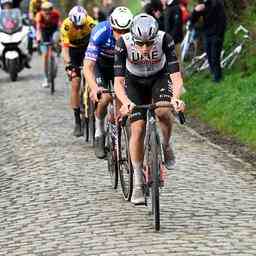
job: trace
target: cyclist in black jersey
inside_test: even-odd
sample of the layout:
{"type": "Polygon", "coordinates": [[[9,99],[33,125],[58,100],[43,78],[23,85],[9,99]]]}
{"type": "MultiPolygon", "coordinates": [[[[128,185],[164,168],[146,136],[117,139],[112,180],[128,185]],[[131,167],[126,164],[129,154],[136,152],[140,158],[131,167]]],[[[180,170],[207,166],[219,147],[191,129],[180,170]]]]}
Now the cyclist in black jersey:
{"type": "MultiPolygon", "coordinates": [[[[183,83],[182,77],[179,69],[179,65],[175,51],[175,45],[171,36],[163,31],[159,31],[157,22],[152,16],[145,14],[139,14],[134,19],[131,28],[131,32],[122,36],[117,43],[115,54],[115,64],[114,68],[115,74],[115,90],[118,98],[123,105],[120,110],[123,114],[131,114],[131,127],[130,150],[131,158],[134,171],[134,188],[131,200],[134,204],[139,204],[144,202],[144,197],[142,187],[143,180],[142,178],[144,138],[146,119],[146,111],[140,110],[133,111],[134,105],[148,104],[152,102],[168,101],[173,103],[176,111],[184,111],[185,105],[180,99],[183,83]]],[[[166,162],[165,163],[167,169],[172,169],[175,163],[175,158],[174,153],[170,145],[170,140],[172,128],[172,116],[169,108],[158,108],[156,112],[162,132],[164,153],[166,162]]]]}

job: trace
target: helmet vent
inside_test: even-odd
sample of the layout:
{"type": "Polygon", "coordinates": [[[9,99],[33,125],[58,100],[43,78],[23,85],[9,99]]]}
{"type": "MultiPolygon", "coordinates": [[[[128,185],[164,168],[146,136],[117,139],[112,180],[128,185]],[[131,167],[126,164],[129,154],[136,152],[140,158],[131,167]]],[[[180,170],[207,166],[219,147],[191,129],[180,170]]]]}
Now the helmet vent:
{"type": "Polygon", "coordinates": [[[139,27],[138,26],[138,31],[140,36],[142,36],[142,34],[139,27]]]}

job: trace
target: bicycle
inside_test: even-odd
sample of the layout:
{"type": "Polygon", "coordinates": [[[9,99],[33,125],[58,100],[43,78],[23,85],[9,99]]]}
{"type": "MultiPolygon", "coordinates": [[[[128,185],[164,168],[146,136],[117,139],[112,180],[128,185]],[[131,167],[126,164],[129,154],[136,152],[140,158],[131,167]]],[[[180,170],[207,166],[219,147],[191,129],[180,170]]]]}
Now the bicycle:
{"type": "Polygon", "coordinates": [[[111,182],[113,189],[117,189],[118,185],[118,177],[120,178],[120,182],[123,196],[125,200],[129,201],[131,197],[132,193],[132,171],[131,173],[132,167],[130,157],[127,153],[126,149],[129,145],[129,132],[127,124],[126,117],[120,119],[117,112],[117,107],[118,107],[116,94],[114,92],[112,83],[109,84],[110,89],[102,91],[98,96],[99,99],[102,93],[107,93],[111,95],[112,101],[109,105],[107,110],[106,127],[106,139],[105,148],[107,153],[108,169],[109,174],[111,182]]]}
{"type": "Polygon", "coordinates": [[[183,64],[185,60],[190,60],[194,58],[196,56],[197,52],[198,45],[196,38],[196,31],[194,27],[192,30],[189,30],[188,27],[184,38],[181,44],[181,61],[183,64]]]}
{"type": "Polygon", "coordinates": [[[240,31],[244,32],[244,34],[241,41],[237,43],[233,49],[222,59],[221,63],[221,67],[224,68],[230,69],[238,58],[242,51],[245,45],[248,40],[251,40],[250,32],[243,26],[241,25],[240,24],[236,30],[235,30],[234,34],[237,35],[240,31]]]}
{"type": "Polygon", "coordinates": [[[207,69],[209,66],[207,56],[207,54],[205,52],[200,55],[193,58],[190,64],[184,68],[184,73],[188,76],[200,71],[207,69]]]}
{"type": "MultiPolygon", "coordinates": [[[[162,107],[172,109],[173,112],[175,110],[170,102],[158,102],[160,103],[145,105],[139,105],[135,106],[135,110],[143,109],[147,109],[147,115],[146,134],[144,140],[144,183],[143,187],[145,198],[145,205],[148,206],[148,201],[151,196],[151,212],[154,217],[154,226],[156,231],[160,231],[160,188],[164,186],[164,156],[162,144],[160,142],[160,137],[156,122],[155,109],[162,107]]],[[[185,118],[183,113],[179,112],[178,115],[180,123],[183,124],[185,123],[185,118]]],[[[126,147],[127,152],[129,152],[129,146],[126,147]]],[[[132,187],[132,184],[129,185],[132,187]]],[[[131,173],[133,174],[133,170],[131,173]]]]}
{"type": "Polygon", "coordinates": [[[47,47],[48,57],[47,67],[47,71],[46,74],[48,83],[50,83],[51,93],[53,95],[55,91],[55,79],[57,76],[58,66],[57,68],[56,54],[54,48],[54,43],[52,42],[44,42],[43,44],[47,47]]]}

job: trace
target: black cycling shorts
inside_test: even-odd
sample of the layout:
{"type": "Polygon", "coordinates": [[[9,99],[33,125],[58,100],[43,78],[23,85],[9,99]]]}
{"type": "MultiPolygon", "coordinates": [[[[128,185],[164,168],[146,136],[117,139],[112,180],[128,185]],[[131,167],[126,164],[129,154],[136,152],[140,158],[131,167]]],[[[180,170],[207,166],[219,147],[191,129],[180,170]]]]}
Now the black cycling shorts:
{"type": "MultiPolygon", "coordinates": [[[[71,63],[74,66],[78,68],[82,66],[83,66],[83,62],[85,54],[86,48],[87,47],[82,47],[78,48],[74,47],[70,47],[69,50],[70,57],[71,63]]],[[[76,74],[79,75],[80,77],[80,74],[76,74]]]]}
{"type": "Polygon", "coordinates": [[[114,80],[114,70],[113,66],[103,66],[99,64],[101,63],[96,63],[96,70],[95,74],[96,78],[96,83],[97,81],[98,86],[100,86],[106,89],[110,89],[110,84],[111,82],[113,86],[114,80]]]}
{"type": "Polygon", "coordinates": [[[53,37],[54,33],[58,31],[58,30],[57,26],[55,29],[54,27],[50,29],[42,29],[42,43],[47,43],[52,42],[53,37]]]}
{"type": "MultiPolygon", "coordinates": [[[[144,78],[138,77],[127,73],[126,80],[126,90],[128,98],[136,105],[141,105],[154,103],[162,101],[171,101],[172,93],[172,86],[171,82],[167,73],[159,73],[149,78],[144,78]]],[[[131,122],[139,120],[146,120],[146,116],[147,110],[137,110],[132,112],[131,118],[131,122]]]]}

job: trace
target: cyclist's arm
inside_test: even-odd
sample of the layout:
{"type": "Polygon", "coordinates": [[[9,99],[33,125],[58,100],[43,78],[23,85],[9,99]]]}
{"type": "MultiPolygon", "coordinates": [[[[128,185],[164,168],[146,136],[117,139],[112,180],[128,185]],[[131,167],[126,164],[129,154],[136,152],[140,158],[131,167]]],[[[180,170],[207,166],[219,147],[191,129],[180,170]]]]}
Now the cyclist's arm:
{"type": "Polygon", "coordinates": [[[65,21],[64,21],[61,27],[61,41],[62,43],[64,64],[66,65],[66,64],[70,63],[71,59],[70,60],[69,47],[70,43],[69,36],[69,31],[70,27],[66,24],[65,25],[65,21]]]}
{"type": "Polygon", "coordinates": [[[96,66],[96,62],[93,60],[86,58],[85,57],[84,64],[84,72],[85,78],[89,86],[92,90],[96,90],[98,86],[96,82],[95,71],[96,66]]]}
{"type": "Polygon", "coordinates": [[[123,38],[121,38],[117,41],[115,51],[115,58],[114,71],[115,75],[114,88],[118,99],[125,105],[129,104],[130,101],[126,94],[125,89],[125,81],[126,65],[127,51],[123,38]]]}
{"type": "Polygon", "coordinates": [[[38,41],[40,41],[42,36],[41,20],[41,14],[40,12],[36,14],[35,23],[36,21],[36,37],[38,41]]]}
{"type": "Polygon", "coordinates": [[[98,86],[96,82],[95,71],[96,67],[96,63],[100,55],[101,49],[101,45],[104,44],[104,36],[103,36],[106,30],[104,29],[98,30],[94,29],[96,30],[93,30],[90,37],[90,41],[85,54],[84,66],[84,70],[85,78],[89,86],[92,90],[97,90],[98,86]]]}
{"type": "Polygon", "coordinates": [[[173,84],[173,97],[177,99],[179,99],[182,93],[183,81],[179,66],[179,63],[176,55],[174,42],[171,36],[170,35],[166,33],[164,36],[163,43],[163,50],[166,56],[167,70],[168,73],[170,74],[170,78],[173,84]]]}

